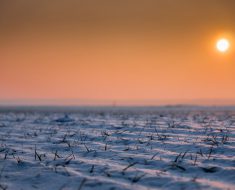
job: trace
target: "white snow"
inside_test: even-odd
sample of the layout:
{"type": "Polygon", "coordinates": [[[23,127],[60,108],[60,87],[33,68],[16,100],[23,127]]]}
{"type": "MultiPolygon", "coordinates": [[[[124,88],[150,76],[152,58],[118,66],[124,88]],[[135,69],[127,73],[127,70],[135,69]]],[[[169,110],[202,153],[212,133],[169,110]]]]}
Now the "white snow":
{"type": "Polygon", "coordinates": [[[159,108],[113,108],[47,109],[27,108],[9,109],[5,108],[0,110],[0,189],[24,189],[48,189],[53,190],[72,189],[136,189],[140,190],[155,189],[235,189],[235,109],[199,108],[182,107],[176,108],[166,107],[159,108]]]}

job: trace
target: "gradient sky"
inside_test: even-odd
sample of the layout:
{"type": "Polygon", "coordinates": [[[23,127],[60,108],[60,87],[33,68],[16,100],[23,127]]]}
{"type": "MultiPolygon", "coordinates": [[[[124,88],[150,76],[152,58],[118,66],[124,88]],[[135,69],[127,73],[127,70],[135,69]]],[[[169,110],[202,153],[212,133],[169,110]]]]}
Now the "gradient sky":
{"type": "Polygon", "coordinates": [[[235,31],[235,0],[98,0],[59,0],[55,1],[41,0],[26,0],[18,1],[0,0],[0,103],[20,103],[29,101],[33,103],[56,103],[78,101],[95,104],[99,102],[123,102],[128,103],[133,102],[137,104],[146,103],[152,105],[157,102],[172,103],[192,102],[198,100],[207,100],[213,103],[235,100],[235,43],[234,39],[235,31]],[[231,46],[229,52],[222,54],[215,49],[216,40],[223,36],[230,40],[231,46]]]}

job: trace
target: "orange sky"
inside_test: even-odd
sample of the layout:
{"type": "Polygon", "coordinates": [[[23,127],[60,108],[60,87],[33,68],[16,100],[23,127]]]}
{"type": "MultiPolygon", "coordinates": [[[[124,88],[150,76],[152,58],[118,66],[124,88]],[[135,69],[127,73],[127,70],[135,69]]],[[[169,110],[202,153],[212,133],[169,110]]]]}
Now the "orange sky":
{"type": "Polygon", "coordinates": [[[114,102],[129,104],[133,101],[137,104],[147,104],[152,105],[159,104],[193,102],[197,100],[207,100],[213,104],[235,99],[235,45],[234,41],[235,29],[234,23],[235,17],[235,2],[231,0],[178,0],[174,1],[168,0],[129,0],[111,1],[107,0],[67,1],[36,1],[27,0],[18,2],[3,0],[0,4],[0,103],[24,103],[28,101],[32,104],[75,103],[96,104],[100,102],[107,104],[114,102]],[[222,54],[216,51],[215,46],[216,40],[221,37],[227,37],[231,43],[231,48],[228,53],[222,54]]]}

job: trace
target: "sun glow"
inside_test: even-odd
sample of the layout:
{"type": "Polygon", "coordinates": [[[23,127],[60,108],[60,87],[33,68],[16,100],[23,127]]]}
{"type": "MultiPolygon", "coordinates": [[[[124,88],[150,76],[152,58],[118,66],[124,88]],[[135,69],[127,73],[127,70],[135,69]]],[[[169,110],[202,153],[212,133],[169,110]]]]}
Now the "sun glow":
{"type": "Polygon", "coordinates": [[[223,53],[228,51],[230,47],[230,43],[227,39],[223,38],[224,39],[219,39],[216,44],[216,46],[217,50],[223,53]]]}

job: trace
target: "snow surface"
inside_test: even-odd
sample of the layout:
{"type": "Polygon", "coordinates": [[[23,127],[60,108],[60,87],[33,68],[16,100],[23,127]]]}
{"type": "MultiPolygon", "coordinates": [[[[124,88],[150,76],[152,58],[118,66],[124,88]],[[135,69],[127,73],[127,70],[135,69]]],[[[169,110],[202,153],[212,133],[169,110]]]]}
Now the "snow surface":
{"type": "Polygon", "coordinates": [[[224,110],[213,108],[199,108],[191,109],[186,107],[170,108],[93,108],[46,110],[48,109],[4,109],[0,110],[0,189],[20,189],[24,190],[31,189],[48,189],[52,190],[73,189],[79,190],[84,189],[137,189],[141,190],[166,189],[235,189],[235,109],[224,110]]]}

